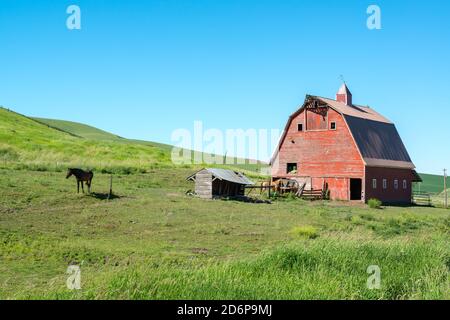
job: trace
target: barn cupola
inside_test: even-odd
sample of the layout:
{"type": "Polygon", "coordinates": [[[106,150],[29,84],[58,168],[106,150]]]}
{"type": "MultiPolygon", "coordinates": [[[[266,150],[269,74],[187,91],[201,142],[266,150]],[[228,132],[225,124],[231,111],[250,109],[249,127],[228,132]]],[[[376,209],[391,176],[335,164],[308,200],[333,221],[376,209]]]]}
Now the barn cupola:
{"type": "Polygon", "coordinates": [[[344,103],[349,106],[352,106],[352,95],[345,83],[343,83],[336,95],[336,101],[344,103]]]}

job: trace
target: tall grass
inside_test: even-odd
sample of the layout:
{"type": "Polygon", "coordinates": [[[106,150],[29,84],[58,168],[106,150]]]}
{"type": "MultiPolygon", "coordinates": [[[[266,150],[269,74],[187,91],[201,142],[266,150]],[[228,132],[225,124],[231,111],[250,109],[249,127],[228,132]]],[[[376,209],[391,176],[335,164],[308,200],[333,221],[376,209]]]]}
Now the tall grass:
{"type": "MultiPolygon", "coordinates": [[[[91,277],[81,293],[74,294],[66,290],[54,288],[51,292],[42,293],[47,298],[146,299],[446,299],[450,298],[449,291],[449,271],[450,257],[448,248],[418,243],[409,244],[399,243],[367,242],[363,243],[355,242],[338,243],[327,240],[316,240],[307,242],[299,242],[267,251],[254,258],[235,262],[212,262],[203,266],[184,264],[178,265],[165,262],[135,265],[96,277],[91,277]],[[378,265],[381,270],[381,289],[371,289],[366,286],[369,275],[366,271],[369,265],[378,265]]],[[[32,298],[32,294],[24,297],[32,298]]]]}

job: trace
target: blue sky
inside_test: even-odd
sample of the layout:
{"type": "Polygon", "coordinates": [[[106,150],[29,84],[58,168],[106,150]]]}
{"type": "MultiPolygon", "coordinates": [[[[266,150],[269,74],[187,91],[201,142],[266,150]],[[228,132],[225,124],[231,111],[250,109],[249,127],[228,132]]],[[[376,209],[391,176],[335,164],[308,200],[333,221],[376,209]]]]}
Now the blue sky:
{"type": "Polygon", "coordinates": [[[46,1],[0,0],[0,105],[28,115],[71,120],[90,124],[126,137],[170,143],[173,130],[180,128],[192,129],[195,120],[201,120],[206,128],[251,128],[262,129],[283,128],[288,117],[303,101],[306,93],[333,97],[340,84],[339,75],[344,75],[356,103],[370,105],[395,123],[419,172],[440,173],[442,168],[450,166],[450,3],[446,1],[355,1],[212,0],[116,1],[112,0],[70,1],[46,1]],[[382,30],[369,30],[366,26],[366,9],[371,4],[378,4],[382,14],[382,30]],[[67,30],[66,25],[66,7],[76,3],[81,9],[81,30],[67,30]]]}

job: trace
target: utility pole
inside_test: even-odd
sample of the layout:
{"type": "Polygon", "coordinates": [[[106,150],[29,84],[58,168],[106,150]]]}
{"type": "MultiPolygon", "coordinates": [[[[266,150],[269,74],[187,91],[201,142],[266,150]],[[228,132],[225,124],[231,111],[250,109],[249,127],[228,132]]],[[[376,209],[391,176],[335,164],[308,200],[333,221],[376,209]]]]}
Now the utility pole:
{"type": "Polygon", "coordinates": [[[444,171],[444,194],[445,198],[444,202],[444,206],[447,210],[448,206],[448,195],[446,182],[447,178],[447,169],[442,170],[444,171]]]}

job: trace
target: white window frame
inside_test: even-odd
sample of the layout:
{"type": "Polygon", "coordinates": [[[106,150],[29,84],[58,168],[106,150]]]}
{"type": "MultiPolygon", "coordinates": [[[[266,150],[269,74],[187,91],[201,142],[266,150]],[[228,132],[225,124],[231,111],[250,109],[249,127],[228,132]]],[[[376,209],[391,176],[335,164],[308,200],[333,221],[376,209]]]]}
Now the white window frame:
{"type": "Polygon", "coordinates": [[[403,179],[403,189],[406,190],[407,188],[407,180],[405,179],[403,179]]]}
{"type": "Polygon", "coordinates": [[[386,190],[387,188],[387,179],[383,179],[383,189],[386,190]]]}
{"type": "Polygon", "coordinates": [[[372,189],[377,189],[377,179],[372,179],[372,189]]]}
{"type": "Polygon", "coordinates": [[[399,189],[398,179],[394,179],[394,189],[397,190],[399,189]]]}

